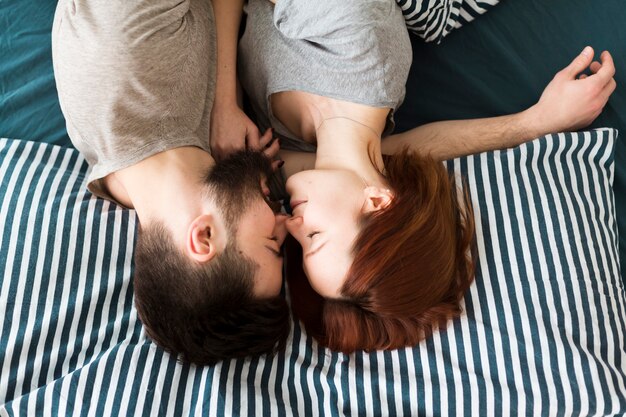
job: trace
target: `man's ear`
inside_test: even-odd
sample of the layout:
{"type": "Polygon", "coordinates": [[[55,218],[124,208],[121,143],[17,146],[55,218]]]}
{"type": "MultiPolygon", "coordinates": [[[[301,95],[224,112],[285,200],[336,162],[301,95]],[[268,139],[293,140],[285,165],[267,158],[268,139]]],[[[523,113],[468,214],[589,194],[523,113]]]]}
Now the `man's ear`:
{"type": "Polygon", "coordinates": [[[363,208],[363,212],[366,213],[372,212],[387,208],[393,199],[394,197],[393,192],[389,189],[381,188],[373,186],[369,186],[364,189],[365,197],[365,204],[363,208]]]}
{"type": "Polygon", "coordinates": [[[190,225],[187,234],[186,243],[186,248],[189,256],[194,260],[201,263],[209,262],[217,253],[224,249],[227,240],[226,231],[216,220],[211,214],[203,214],[194,219],[190,225]]]}

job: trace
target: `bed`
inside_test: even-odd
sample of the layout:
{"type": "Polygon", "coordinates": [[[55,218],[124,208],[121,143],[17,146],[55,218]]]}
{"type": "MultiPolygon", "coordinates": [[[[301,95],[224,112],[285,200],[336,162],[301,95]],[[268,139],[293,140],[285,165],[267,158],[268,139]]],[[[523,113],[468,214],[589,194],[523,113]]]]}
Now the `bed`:
{"type": "MultiPolygon", "coordinates": [[[[63,415],[175,415],[324,415],[626,415],[626,299],[620,262],[626,258],[626,146],[621,133],[626,131],[626,90],[619,87],[601,117],[587,131],[549,135],[512,149],[481,154],[446,162],[450,172],[466,177],[477,218],[478,267],[476,281],[464,299],[464,314],[445,330],[412,348],[346,355],[321,349],[295,320],[286,350],[274,356],[220,362],[212,368],[180,364],[149,341],[133,309],[132,258],[136,226],[135,214],[92,196],[85,189],[86,163],[68,141],[56,96],[50,56],[50,31],[55,1],[0,2],[0,119],[0,265],[0,416],[63,415]]],[[[396,116],[400,131],[428,121],[496,115],[519,111],[533,102],[554,72],[588,44],[614,52],[619,86],[626,75],[626,11],[619,0],[605,0],[600,7],[589,0],[508,0],[479,17],[490,3],[473,2],[461,14],[463,20],[479,20],[449,34],[439,46],[440,35],[429,33],[435,43],[426,44],[414,37],[414,58],[405,103],[396,116]]],[[[452,11],[444,8],[438,18],[450,18],[452,11]]]]}

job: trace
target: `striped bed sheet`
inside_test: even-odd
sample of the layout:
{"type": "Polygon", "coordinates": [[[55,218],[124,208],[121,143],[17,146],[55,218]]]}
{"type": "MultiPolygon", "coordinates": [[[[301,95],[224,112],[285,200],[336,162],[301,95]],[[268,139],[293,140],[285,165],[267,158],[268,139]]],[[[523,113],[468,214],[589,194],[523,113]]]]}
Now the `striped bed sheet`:
{"type": "Polygon", "coordinates": [[[613,149],[617,132],[612,129],[551,135],[512,149],[480,154],[447,162],[449,171],[466,178],[477,220],[478,266],[476,280],[464,299],[464,314],[445,330],[412,348],[346,355],[325,350],[308,337],[295,321],[285,351],[274,356],[222,362],[213,367],[186,366],[155,346],[146,336],[133,307],[132,260],[136,223],[135,214],[88,194],[85,185],[87,165],[76,150],[20,140],[0,139],[0,340],[0,416],[219,416],[296,415],[300,416],[429,415],[623,415],[626,411],[626,299],[619,271],[613,192],[613,149]]]}
{"type": "Polygon", "coordinates": [[[486,12],[492,7],[498,4],[500,0],[395,0],[402,10],[407,28],[413,33],[427,42],[440,43],[450,32],[467,24],[486,12]]]}

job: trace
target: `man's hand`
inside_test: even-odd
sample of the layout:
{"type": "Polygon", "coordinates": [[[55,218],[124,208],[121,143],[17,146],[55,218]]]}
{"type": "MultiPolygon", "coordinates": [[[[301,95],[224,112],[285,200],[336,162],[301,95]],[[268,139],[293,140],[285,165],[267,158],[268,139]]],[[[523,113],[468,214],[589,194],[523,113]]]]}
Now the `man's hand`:
{"type": "MultiPolygon", "coordinates": [[[[238,106],[233,105],[230,111],[223,107],[217,112],[215,106],[212,113],[211,128],[211,146],[212,156],[217,160],[222,159],[233,153],[243,149],[247,149],[264,152],[262,153],[271,160],[277,156],[280,149],[278,138],[273,138],[273,132],[271,128],[267,129],[265,133],[261,136],[257,127],[238,106]]],[[[280,160],[272,161],[272,166],[274,170],[278,169],[282,165],[280,160]]]]}
{"type": "Polygon", "coordinates": [[[592,47],[586,47],[567,67],[557,73],[554,78],[545,89],[538,103],[529,109],[532,116],[530,120],[534,119],[538,130],[545,133],[578,130],[589,125],[599,116],[616,86],[616,82],[613,77],[615,73],[613,60],[609,52],[605,51],[601,54],[601,62],[593,61],[594,53],[592,47]],[[591,70],[592,75],[580,74],[588,68],[591,70]]]}
{"type": "Polygon", "coordinates": [[[261,136],[257,127],[248,117],[236,104],[228,105],[218,105],[216,102],[211,115],[211,121],[210,144],[213,157],[217,160],[222,159],[235,152],[246,148],[257,150],[261,148],[261,136]]]}

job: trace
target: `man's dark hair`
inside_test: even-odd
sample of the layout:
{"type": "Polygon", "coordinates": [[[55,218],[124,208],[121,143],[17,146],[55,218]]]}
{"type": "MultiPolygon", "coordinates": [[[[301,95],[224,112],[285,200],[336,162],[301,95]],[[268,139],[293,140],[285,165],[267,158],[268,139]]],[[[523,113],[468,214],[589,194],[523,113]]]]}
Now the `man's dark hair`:
{"type": "Polygon", "coordinates": [[[270,353],[283,349],[290,329],[289,312],[286,301],[281,295],[271,298],[260,299],[253,296],[254,274],[258,266],[238,249],[232,232],[226,248],[221,254],[205,265],[196,264],[175,247],[170,234],[161,223],[153,222],[144,227],[140,226],[135,253],[135,270],[134,287],[136,308],[149,336],[165,350],[180,357],[184,361],[202,365],[211,365],[223,359],[270,353]]]}

